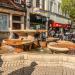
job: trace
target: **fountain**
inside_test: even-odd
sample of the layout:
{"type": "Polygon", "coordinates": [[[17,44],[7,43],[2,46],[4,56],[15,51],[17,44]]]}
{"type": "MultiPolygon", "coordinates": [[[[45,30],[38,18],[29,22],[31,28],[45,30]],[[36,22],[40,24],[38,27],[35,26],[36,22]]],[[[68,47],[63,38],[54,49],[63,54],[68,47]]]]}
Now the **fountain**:
{"type": "MultiPolygon", "coordinates": [[[[11,29],[9,29],[9,33],[10,33],[10,35],[8,39],[3,39],[2,46],[1,46],[1,49],[5,49],[6,48],[8,51],[6,51],[10,53],[14,51],[14,52],[17,52],[17,53],[23,52],[23,47],[25,44],[31,44],[33,41],[32,38],[30,39],[30,38],[27,39],[28,38],[22,37],[21,34],[25,35],[26,32],[28,35],[31,35],[34,34],[36,32],[36,30],[11,30],[11,29]],[[19,38],[15,38],[13,37],[13,33],[15,33],[19,35],[19,38]],[[9,50],[9,49],[12,49],[12,51],[9,50]],[[21,36],[21,37],[20,36],[21,36]],[[11,48],[10,47],[11,47],[11,48]],[[13,49],[12,48],[13,48],[13,49]]],[[[34,36],[33,36],[34,37],[34,36]]]]}

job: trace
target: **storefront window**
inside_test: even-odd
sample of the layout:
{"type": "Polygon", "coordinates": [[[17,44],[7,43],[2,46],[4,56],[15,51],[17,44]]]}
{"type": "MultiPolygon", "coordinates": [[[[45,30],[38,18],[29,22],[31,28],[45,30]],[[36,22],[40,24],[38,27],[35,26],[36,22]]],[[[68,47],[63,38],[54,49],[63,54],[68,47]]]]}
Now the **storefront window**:
{"type": "Polygon", "coordinates": [[[45,29],[46,25],[45,27],[46,23],[46,19],[48,19],[44,16],[43,16],[36,14],[30,14],[30,22],[31,26],[30,24],[32,30],[33,29],[45,29]]]}
{"type": "Polygon", "coordinates": [[[0,14],[0,31],[7,31],[8,29],[9,19],[7,14],[0,14]]]}

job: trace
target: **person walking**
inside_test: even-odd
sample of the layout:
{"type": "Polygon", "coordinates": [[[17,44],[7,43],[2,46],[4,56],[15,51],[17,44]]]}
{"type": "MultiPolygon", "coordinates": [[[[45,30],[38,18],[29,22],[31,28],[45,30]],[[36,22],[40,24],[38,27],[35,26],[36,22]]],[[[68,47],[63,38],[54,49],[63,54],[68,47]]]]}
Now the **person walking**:
{"type": "Polygon", "coordinates": [[[63,32],[60,32],[59,37],[59,39],[64,40],[65,38],[65,36],[63,32]]]}
{"type": "Polygon", "coordinates": [[[54,29],[53,31],[52,29],[51,32],[50,32],[52,37],[54,37],[55,33],[54,29]]]}

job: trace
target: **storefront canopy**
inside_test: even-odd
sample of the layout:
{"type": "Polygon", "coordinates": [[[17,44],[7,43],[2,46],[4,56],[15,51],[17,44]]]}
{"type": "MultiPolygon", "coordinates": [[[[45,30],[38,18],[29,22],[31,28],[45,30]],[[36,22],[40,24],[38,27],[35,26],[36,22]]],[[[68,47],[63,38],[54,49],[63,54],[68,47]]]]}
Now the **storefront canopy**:
{"type": "Polygon", "coordinates": [[[69,24],[63,24],[55,22],[53,22],[51,26],[51,27],[55,27],[56,29],[56,27],[61,28],[70,28],[72,26],[69,24]]]}

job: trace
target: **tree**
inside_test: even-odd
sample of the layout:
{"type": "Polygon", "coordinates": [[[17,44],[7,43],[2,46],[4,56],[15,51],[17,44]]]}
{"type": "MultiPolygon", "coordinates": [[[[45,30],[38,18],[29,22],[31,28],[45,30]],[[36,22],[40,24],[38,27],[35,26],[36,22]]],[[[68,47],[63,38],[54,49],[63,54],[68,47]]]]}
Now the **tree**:
{"type": "Polygon", "coordinates": [[[71,19],[75,19],[75,0],[62,0],[61,8],[62,8],[63,13],[68,14],[69,14],[69,15],[71,19]]]}

